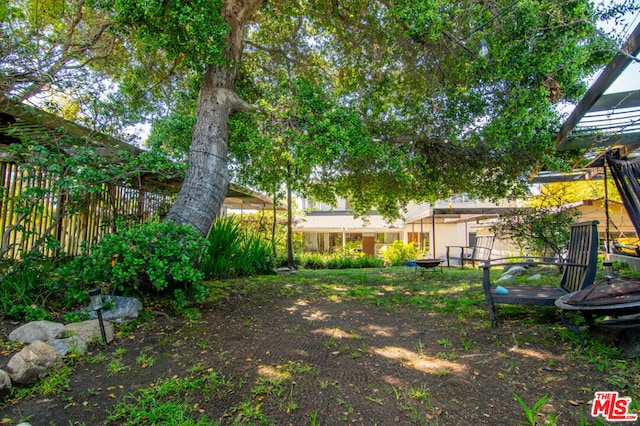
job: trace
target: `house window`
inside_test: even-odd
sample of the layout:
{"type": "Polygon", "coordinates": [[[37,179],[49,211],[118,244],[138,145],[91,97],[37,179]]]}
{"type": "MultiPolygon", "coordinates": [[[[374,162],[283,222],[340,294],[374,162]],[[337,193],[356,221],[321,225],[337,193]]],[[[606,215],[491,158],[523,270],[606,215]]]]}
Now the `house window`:
{"type": "Polygon", "coordinates": [[[328,248],[330,252],[335,252],[336,250],[340,250],[343,246],[343,234],[341,233],[329,233],[329,248],[328,248]]]}

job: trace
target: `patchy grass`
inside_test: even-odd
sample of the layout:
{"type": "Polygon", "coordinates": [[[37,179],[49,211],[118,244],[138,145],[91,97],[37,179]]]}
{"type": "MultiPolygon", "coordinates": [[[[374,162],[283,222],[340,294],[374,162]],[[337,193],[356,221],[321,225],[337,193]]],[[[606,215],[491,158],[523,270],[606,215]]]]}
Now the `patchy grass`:
{"type": "MultiPolygon", "coordinates": [[[[29,393],[12,393],[12,404],[22,399],[35,404],[54,387],[62,392],[46,398],[58,398],[69,418],[73,409],[79,424],[93,416],[104,424],[132,425],[279,424],[375,424],[370,419],[417,424],[456,424],[452,412],[478,424],[497,424],[506,419],[530,423],[532,419],[553,421],[558,413],[566,424],[594,424],[587,400],[598,390],[616,390],[633,399],[632,410],[636,410],[640,395],[640,360],[625,358],[616,347],[583,330],[588,344],[585,350],[571,350],[575,337],[558,322],[558,309],[514,306],[500,308],[501,328],[492,330],[481,287],[482,271],[477,269],[447,269],[442,273],[419,274],[409,267],[359,270],[303,270],[287,275],[231,279],[207,283],[213,289],[205,304],[189,307],[175,316],[165,316],[121,327],[115,344],[73,361],[87,370],[78,393],[69,392],[68,373],[62,371],[54,377],[60,381],[34,386],[29,393]],[[587,376],[573,386],[574,370],[587,376]],[[482,391],[470,390],[482,383],[482,391]],[[586,413],[578,420],[574,413],[586,413]],[[396,417],[383,417],[392,411],[396,417]]],[[[18,350],[6,344],[0,349],[13,352],[18,350]]]]}

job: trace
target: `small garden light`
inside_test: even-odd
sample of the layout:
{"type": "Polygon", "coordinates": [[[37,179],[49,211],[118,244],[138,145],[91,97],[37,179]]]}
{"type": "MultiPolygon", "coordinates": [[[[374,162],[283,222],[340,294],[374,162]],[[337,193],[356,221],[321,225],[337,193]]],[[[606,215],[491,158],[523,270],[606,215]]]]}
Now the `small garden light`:
{"type": "Polygon", "coordinates": [[[89,291],[90,303],[90,309],[96,312],[98,318],[103,344],[107,346],[107,341],[105,329],[101,311],[103,309],[102,292],[101,290],[96,288],[89,291]]]}
{"type": "Polygon", "coordinates": [[[479,54],[481,57],[486,57],[489,53],[489,51],[486,39],[483,37],[481,41],[480,47],[479,54]]]}

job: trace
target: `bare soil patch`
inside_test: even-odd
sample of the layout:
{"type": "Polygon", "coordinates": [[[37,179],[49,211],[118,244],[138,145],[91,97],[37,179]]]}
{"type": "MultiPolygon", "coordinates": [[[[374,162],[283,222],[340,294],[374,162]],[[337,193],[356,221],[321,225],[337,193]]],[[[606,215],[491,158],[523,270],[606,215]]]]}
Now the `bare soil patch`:
{"type": "MultiPolygon", "coordinates": [[[[543,415],[558,415],[557,425],[595,424],[588,402],[597,390],[614,390],[604,374],[592,365],[575,359],[554,318],[550,324],[524,325],[518,316],[506,316],[497,330],[487,326],[487,317],[458,318],[457,313],[439,314],[409,306],[384,307],[347,297],[326,297],[314,290],[306,294],[263,289],[249,294],[238,293],[224,301],[200,307],[201,317],[192,321],[155,310],[152,317],[119,335],[107,348],[95,347],[85,358],[94,358],[100,351],[105,359],[92,363],[82,359],[76,360],[67,390],[52,396],[33,395],[17,402],[9,400],[0,404],[0,424],[14,424],[27,420],[33,425],[70,425],[129,424],[123,420],[107,422],[108,414],[117,403],[145,388],[154,387],[163,379],[177,380],[214,371],[228,383],[213,394],[200,390],[190,402],[192,417],[205,416],[214,424],[332,425],[347,424],[367,425],[426,424],[457,425],[516,425],[525,419],[523,409],[513,397],[517,394],[530,406],[546,394],[552,398],[541,410],[543,415]],[[109,362],[120,357],[122,372],[110,371],[109,362]],[[270,386],[269,378],[282,380],[282,387],[270,386]],[[152,365],[141,362],[141,354],[154,359],[152,365]]],[[[3,337],[16,326],[3,321],[1,333],[3,337]]],[[[2,367],[15,351],[5,351],[0,357],[2,367]]]]}

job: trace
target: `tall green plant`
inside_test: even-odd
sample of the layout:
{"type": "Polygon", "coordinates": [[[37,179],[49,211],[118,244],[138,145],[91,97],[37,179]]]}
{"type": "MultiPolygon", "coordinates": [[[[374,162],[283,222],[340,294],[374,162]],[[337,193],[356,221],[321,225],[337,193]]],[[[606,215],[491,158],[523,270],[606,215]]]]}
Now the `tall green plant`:
{"type": "Polygon", "coordinates": [[[53,264],[51,260],[45,258],[35,251],[26,254],[21,261],[7,260],[0,262],[0,306],[6,315],[15,319],[38,320],[49,318],[46,305],[47,299],[52,295],[53,290],[48,284],[47,278],[53,269],[53,264]]]}
{"type": "Polygon", "coordinates": [[[398,266],[403,265],[405,261],[419,257],[421,251],[415,247],[413,243],[406,244],[400,240],[396,240],[383,251],[382,254],[383,258],[388,266],[398,266]]]}
{"type": "Polygon", "coordinates": [[[231,263],[233,259],[239,251],[239,242],[241,238],[242,232],[239,222],[230,217],[220,217],[214,223],[208,237],[208,248],[205,256],[202,262],[202,270],[206,277],[226,277],[232,275],[232,270],[231,263]]]}
{"type": "Polygon", "coordinates": [[[255,232],[244,228],[238,219],[231,216],[219,217],[214,223],[208,238],[208,249],[202,263],[202,270],[207,277],[215,277],[219,278],[240,275],[263,274],[271,273],[274,268],[271,243],[265,240],[255,232]]]}

